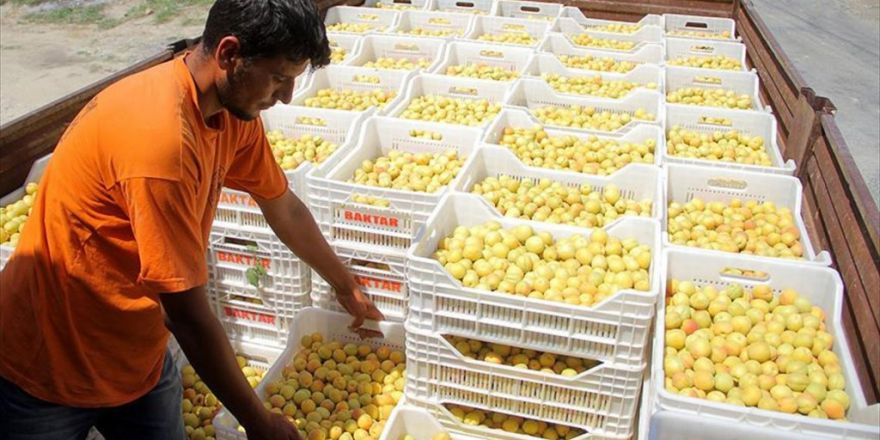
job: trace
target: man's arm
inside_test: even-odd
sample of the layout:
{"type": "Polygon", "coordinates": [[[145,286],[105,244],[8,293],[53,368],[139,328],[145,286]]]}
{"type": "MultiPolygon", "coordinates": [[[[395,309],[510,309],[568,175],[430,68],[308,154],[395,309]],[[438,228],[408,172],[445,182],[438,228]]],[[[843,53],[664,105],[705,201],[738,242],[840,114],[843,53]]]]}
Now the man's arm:
{"type": "Polygon", "coordinates": [[[300,439],[297,429],[282,416],[267,411],[244,377],[236,361],[235,356],[224,331],[217,319],[213,314],[209,305],[204,287],[198,287],[185,292],[161,294],[160,299],[166,315],[166,322],[192,365],[210,388],[233,414],[247,431],[249,439],[300,439]]]}
{"type": "Polygon", "coordinates": [[[306,206],[298,197],[289,190],[279,197],[271,200],[262,200],[255,198],[269,224],[278,237],[300,258],[321,275],[336,291],[338,301],[355,318],[352,327],[359,328],[365,318],[376,320],[384,319],[381,313],[361,291],[353,276],[335,254],[323,236],[317,224],[306,206]]]}

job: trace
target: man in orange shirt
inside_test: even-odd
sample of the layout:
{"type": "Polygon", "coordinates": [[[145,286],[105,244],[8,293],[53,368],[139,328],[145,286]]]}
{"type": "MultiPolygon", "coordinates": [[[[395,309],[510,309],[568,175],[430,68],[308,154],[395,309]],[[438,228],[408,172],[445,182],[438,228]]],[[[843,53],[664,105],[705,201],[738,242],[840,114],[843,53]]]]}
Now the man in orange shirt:
{"type": "Polygon", "coordinates": [[[286,245],[334,286],[343,305],[354,318],[352,328],[359,328],[365,318],[382,318],[326,243],[306,207],[288,188],[286,178],[274,159],[259,118],[260,111],[291,99],[295,78],[307,68],[327,65],[330,52],[322,21],[312,0],[218,0],[211,8],[201,43],[184,57],[121,80],[96,96],[80,113],[63,136],[43,176],[31,216],[15,252],[0,276],[0,439],[82,439],[93,425],[109,439],[178,439],[184,435],[181,417],[181,388],[176,370],[165,349],[171,329],[190,361],[218,397],[246,429],[251,439],[298,439],[297,429],[282,416],[267,412],[242,375],[225,334],[210,308],[204,291],[207,278],[205,250],[221,186],[248,191],[259,204],[269,224],[286,245]]]}

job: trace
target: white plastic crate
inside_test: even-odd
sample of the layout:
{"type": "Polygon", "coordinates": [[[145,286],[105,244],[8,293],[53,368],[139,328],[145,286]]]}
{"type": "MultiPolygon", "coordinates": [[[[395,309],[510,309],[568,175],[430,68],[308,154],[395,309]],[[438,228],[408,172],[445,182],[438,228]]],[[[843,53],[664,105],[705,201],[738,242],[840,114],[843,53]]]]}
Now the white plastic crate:
{"type": "MultiPolygon", "coordinates": [[[[438,421],[426,410],[408,405],[404,399],[396,406],[391,415],[379,440],[402,440],[407,435],[411,435],[416,440],[432,440],[436,434],[446,432],[438,421]]],[[[464,440],[470,438],[460,435],[450,434],[450,437],[455,440],[464,440]]]]}
{"type": "MultiPolygon", "coordinates": [[[[799,262],[820,265],[831,265],[830,255],[825,251],[818,252],[814,249],[802,218],[802,185],[798,179],[791,176],[767,174],[734,169],[676,164],[667,164],[666,191],[665,197],[667,205],[672,202],[683,204],[695,198],[699,198],[708,203],[716,201],[727,203],[734,199],[747,200],[756,200],[760,202],[773,202],[779,207],[786,207],[790,209],[800,234],[805,259],[799,262]]],[[[662,225],[664,245],[677,248],[685,247],[671,244],[666,233],[668,221],[667,210],[664,209],[662,225]]],[[[730,253],[705,249],[699,249],[704,253],[731,255],[730,253]]],[[[760,261],[772,260],[776,259],[753,256],[760,261]]]]}
{"type": "Polygon", "coordinates": [[[607,132],[588,128],[562,127],[577,130],[610,134],[622,134],[628,132],[638,125],[647,124],[662,126],[665,119],[665,107],[662,94],[656,91],[639,89],[632,92],[622,99],[611,99],[573,95],[566,95],[558,93],[542,80],[534,78],[527,78],[519,80],[509,95],[507,104],[511,106],[524,107],[531,111],[547,106],[564,107],[578,106],[585,107],[593,107],[597,112],[606,111],[614,113],[626,113],[632,116],[640,109],[654,115],[655,120],[638,120],[634,118],[628,123],[615,131],[607,132]]]}
{"type": "Polygon", "coordinates": [[[627,367],[641,367],[660,286],[659,273],[660,228],[656,220],[641,218],[628,218],[605,229],[612,237],[633,238],[651,248],[653,260],[649,271],[651,291],[622,290],[597,305],[585,307],[463,287],[461,283],[453,278],[433,256],[441,240],[450,235],[456,227],[481,225],[489,221],[498,221],[504,228],[526,223],[537,231],[547,231],[557,238],[578,234],[589,235],[589,229],[500,217],[474,194],[451,193],[445,196],[428,221],[424,233],[409,251],[407,273],[410,283],[410,309],[407,324],[417,330],[452,334],[543,351],[557,352],[627,367]]]}
{"type": "Polygon", "coordinates": [[[551,23],[541,20],[532,20],[517,18],[490,16],[477,16],[472,29],[466,36],[466,39],[501,46],[528,47],[533,49],[538,47],[546,33],[551,30],[551,23]],[[504,33],[526,33],[530,35],[534,41],[532,44],[524,45],[478,40],[481,35],[495,35],[504,33]]]}
{"type": "Polygon", "coordinates": [[[486,43],[480,43],[460,41],[456,41],[448,44],[444,52],[443,59],[428,72],[440,75],[446,75],[447,69],[452,66],[460,66],[472,64],[493,66],[514,72],[521,76],[531,64],[534,54],[533,50],[524,47],[504,46],[486,43]]]}
{"type": "Polygon", "coordinates": [[[556,3],[535,1],[513,0],[498,0],[496,14],[501,17],[506,17],[526,19],[552,21],[559,17],[564,8],[562,4],[556,3]]]}
{"type": "MultiPolygon", "coordinates": [[[[611,138],[620,143],[643,143],[650,139],[654,139],[657,149],[664,147],[663,131],[659,126],[648,124],[639,124],[622,136],[598,135],[581,131],[559,128],[544,127],[547,134],[552,137],[565,136],[574,136],[580,139],[586,139],[592,137],[603,139],[611,138]]],[[[519,108],[505,108],[487,129],[483,139],[484,143],[492,145],[501,146],[500,142],[505,128],[509,127],[520,128],[529,128],[543,124],[526,110],[519,108]]],[[[660,167],[660,151],[655,151],[653,164],[660,167]]],[[[610,175],[614,176],[627,166],[610,175]]]]}
{"type": "MultiPolygon", "coordinates": [[[[567,171],[546,169],[526,166],[509,149],[498,146],[485,146],[472,155],[465,164],[460,173],[460,177],[453,187],[453,191],[471,193],[474,186],[489,177],[509,176],[519,180],[530,180],[535,181],[543,179],[561,183],[565,186],[576,188],[588,183],[594,190],[601,192],[608,184],[613,184],[620,188],[621,199],[633,199],[638,201],[649,199],[653,202],[651,219],[662,220],[663,203],[662,170],[656,166],[645,164],[635,164],[626,167],[609,177],[603,177],[567,171]]],[[[481,196],[480,200],[497,215],[502,215],[495,207],[481,196]]],[[[604,227],[609,227],[628,217],[622,216],[604,227]]]]}
{"type": "Polygon", "coordinates": [[[433,0],[431,8],[437,11],[452,12],[479,15],[495,15],[498,6],[494,0],[433,0]]]}
{"type": "MultiPolygon", "coordinates": [[[[357,113],[316,108],[296,107],[280,104],[260,113],[265,129],[269,131],[279,130],[287,137],[299,138],[305,134],[319,136],[325,140],[337,144],[337,150],[323,162],[316,166],[309,162],[305,162],[295,169],[285,171],[289,187],[304,203],[308,204],[308,194],[305,176],[314,168],[332,168],[353,146],[357,134],[365,116],[357,113]]],[[[233,229],[264,234],[274,234],[257,203],[248,193],[223,187],[219,197],[213,225],[221,229],[233,229]]]]}
{"type": "MultiPolygon", "coordinates": [[[[335,244],[331,243],[333,250],[352,274],[364,294],[371,299],[387,320],[397,321],[401,322],[405,319],[408,308],[408,291],[405,256],[388,253],[376,252],[368,248],[335,244]]],[[[316,273],[313,272],[311,297],[314,305],[332,311],[344,312],[344,308],[338,303],[334,289],[316,273]]]]}
{"type": "Polygon", "coordinates": [[[665,59],[667,62],[681,58],[696,57],[702,57],[725,56],[739,61],[743,70],[748,70],[746,62],[746,48],[744,44],[738,42],[715,40],[697,40],[682,38],[671,38],[666,38],[665,46],[666,50],[665,59]]]}
{"type": "Polygon", "coordinates": [[[432,38],[441,38],[446,40],[463,37],[470,33],[474,24],[474,16],[465,14],[460,14],[448,12],[428,11],[403,11],[396,26],[391,32],[398,34],[408,34],[415,29],[420,29],[439,32],[450,32],[446,35],[442,35],[432,36],[432,38]]]}
{"type": "Polygon", "coordinates": [[[269,346],[283,346],[289,322],[298,311],[310,304],[311,270],[274,236],[236,231],[225,231],[225,233],[212,233],[208,251],[208,294],[218,318],[231,338],[269,346]]]}
{"type": "MultiPolygon", "coordinates": [[[[279,358],[282,353],[282,349],[273,347],[250,343],[230,338],[229,342],[234,352],[238,356],[246,357],[246,365],[264,373],[268,371],[272,364],[279,358]]],[[[184,352],[178,346],[179,356],[174,358],[175,365],[179,370],[189,363],[184,352]]],[[[169,345],[172,343],[177,344],[173,337],[169,341],[169,345]]]]}
{"type": "MultiPolygon", "coordinates": [[[[428,95],[437,95],[446,97],[470,100],[487,100],[491,103],[502,104],[506,102],[515,82],[502,82],[464,77],[454,77],[437,74],[429,74],[421,73],[412,78],[402,99],[391,109],[385,114],[392,117],[398,118],[416,98],[428,95]]],[[[454,126],[447,123],[438,123],[443,128],[439,130],[448,130],[454,126]]],[[[492,120],[482,122],[479,127],[486,127],[492,120]]],[[[456,130],[464,126],[454,124],[456,130]]]]}
{"type": "Polygon", "coordinates": [[[673,104],[667,104],[666,109],[666,129],[670,130],[675,126],[679,126],[685,129],[707,134],[735,130],[754,136],[762,136],[766,150],[771,162],[771,166],[754,165],[675,156],[670,155],[665,144],[661,147],[663,164],[679,163],[760,172],[775,174],[791,175],[795,169],[795,164],[793,160],[784,161],[778,146],[777,133],[777,121],[773,115],[765,112],[734,110],[673,104]],[[726,119],[731,124],[718,123],[719,119],[726,119]]]}
{"type": "MultiPolygon", "coordinates": [[[[339,23],[352,24],[360,24],[367,25],[371,27],[367,32],[354,32],[357,34],[362,34],[388,31],[396,25],[400,15],[399,11],[387,9],[354,7],[352,6],[334,6],[327,10],[324,21],[325,27],[330,28],[334,25],[339,23]]],[[[327,29],[331,33],[353,33],[341,30],[327,29]]]]}
{"type": "MultiPolygon", "coordinates": [[[[411,397],[407,397],[406,401],[407,405],[423,410],[439,422],[443,429],[450,433],[453,439],[486,439],[509,440],[537,440],[541,437],[512,433],[499,429],[493,429],[480,425],[467,424],[456,418],[444,405],[411,397]]],[[[614,436],[606,434],[598,434],[584,433],[571,440],[621,440],[630,439],[630,436],[614,436]]]]}
{"type": "Polygon", "coordinates": [[[365,0],[361,7],[369,7],[383,9],[406,10],[412,9],[421,10],[425,10],[431,8],[431,0],[365,0]]]}
{"type": "MultiPolygon", "coordinates": [[[[322,310],[317,308],[306,308],[299,313],[292,323],[283,353],[272,365],[256,389],[256,393],[262,401],[267,398],[265,391],[266,385],[276,381],[282,377],[284,369],[299,350],[301,337],[317,332],[322,334],[327,341],[337,341],[345,343],[367,344],[375,348],[382,346],[388,346],[396,350],[405,350],[405,332],[402,324],[384,321],[376,323],[369,322],[363,327],[381,331],[384,338],[362,339],[356,334],[350,331],[348,326],[352,318],[346,314],[322,310]]],[[[231,413],[224,409],[213,420],[218,440],[226,439],[231,440],[247,440],[246,434],[237,430],[239,424],[231,413]]]]}
{"type": "Polygon", "coordinates": [[[293,95],[290,106],[305,106],[306,99],[317,95],[318,91],[325,89],[343,89],[361,91],[371,91],[376,90],[391,91],[397,94],[383,107],[372,107],[362,112],[350,112],[366,115],[373,113],[384,114],[400,100],[406,85],[413,73],[405,71],[386,70],[340,65],[330,65],[311,74],[307,84],[293,95]],[[378,79],[378,83],[367,81],[362,79],[378,79]]]}
{"type": "Polygon", "coordinates": [[[692,88],[732,90],[738,95],[748,95],[752,101],[752,110],[771,112],[771,107],[762,105],[759,90],[759,78],[755,72],[723,71],[714,71],[707,74],[706,69],[674,66],[665,67],[667,87],[666,93],[670,93],[685,88],[692,88]]]}
{"type": "MultiPolygon", "coordinates": [[[[864,396],[856,369],[852,360],[842,319],[843,284],[838,273],[834,269],[781,261],[764,261],[727,254],[711,255],[696,250],[670,249],[665,252],[667,263],[664,279],[690,280],[700,285],[713,285],[719,288],[731,283],[738,283],[750,288],[755,285],[769,285],[777,296],[782,289],[792,288],[826,313],[826,326],[834,338],[833,350],[840,360],[846,383],[846,392],[850,400],[847,422],[819,419],[803,416],[736,406],[672,394],[665,389],[663,362],[665,339],[665,300],[659,306],[653,357],[652,379],[655,384],[655,419],[665,414],[680,415],[709,424],[717,419],[725,427],[725,422],[735,430],[726,434],[724,430],[704,431],[701,438],[743,438],[730,435],[741,429],[738,434],[760,434],[752,438],[818,438],[875,439],[880,437],[880,404],[868,405],[864,396]],[[727,268],[758,270],[769,275],[764,279],[727,275],[722,272],[727,268]]],[[[686,438],[689,427],[671,423],[659,423],[656,419],[652,422],[655,438],[686,438]]]]}
{"type": "Polygon", "coordinates": [[[635,24],[641,26],[654,26],[663,27],[664,23],[663,16],[654,14],[649,14],[645,16],[637,22],[633,23],[613,20],[604,20],[591,18],[587,18],[578,7],[567,6],[563,8],[559,18],[569,18],[573,19],[579,24],[585,27],[596,26],[602,26],[608,24],[635,24]]]}
{"type": "Polygon", "coordinates": [[[664,14],[664,29],[667,36],[698,39],[708,39],[735,40],[735,24],[734,20],[727,18],[672,14],[664,14]]]}
{"type": "MultiPolygon", "coordinates": [[[[344,49],[346,52],[345,56],[341,62],[334,64],[347,64],[352,57],[358,53],[363,36],[356,34],[344,33],[326,32],[331,49],[336,47],[344,49]]],[[[302,85],[304,86],[308,83],[304,81],[302,85]]]]}
{"type": "Polygon", "coordinates": [[[415,63],[422,59],[431,60],[431,65],[426,68],[418,68],[413,70],[429,70],[435,67],[440,61],[445,48],[445,40],[437,38],[425,38],[395,35],[380,35],[370,35],[363,37],[358,53],[347,61],[346,65],[362,66],[379,58],[406,59],[415,63]]]}
{"type": "Polygon", "coordinates": [[[573,56],[591,56],[599,58],[609,58],[619,61],[628,61],[637,64],[659,64],[663,62],[664,58],[664,47],[660,44],[646,44],[631,53],[612,51],[583,47],[574,45],[564,34],[550,32],[546,36],[537,48],[539,52],[543,52],[550,53],[556,56],[564,55],[573,56]]]}
{"type": "MultiPolygon", "coordinates": [[[[40,180],[51,158],[52,153],[36,160],[32,166],[22,186],[1,198],[0,199],[0,206],[4,207],[17,201],[22,199],[26,194],[26,188],[29,183],[39,183],[40,180]]],[[[14,247],[5,244],[0,246],[0,269],[1,271],[14,252],[14,247]]]]}
{"type": "MultiPolygon", "coordinates": [[[[466,358],[440,334],[419,331],[407,325],[407,368],[406,395],[412,398],[439,403],[450,403],[500,412],[580,428],[598,435],[624,436],[632,434],[634,427],[634,415],[641,386],[644,367],[626,368],[600,364],[573,377],[568,377],[466,358]]],[[[562,351],[559,355],[571,355],[562,351]]]]}
{"type": "MultiPolygon", "coordinates": [[[[539,53],[534,56],[528,71],[528,75],[540,78],[546,74],[555,74],[565,77],[600,77],[605,81],[625,81],[640,84],[640,88],[664,92],[664,69],[654,64],[638,64],[631,71],[624,73],[593,71],[571,68],[564,65],[557,56],[547,53],[539,53]],[[645,86],[652,83],[656,85],[656,89],[649,89],[645,86]]],[[[577,96],[585,96],[583,95],[571,94],[577,96]]]]}
{"type": "Polygon", "coordinates": [[[577,47],[586,47],[575,44],[573,38],[581,34],[587,34],[594,38],[631,42],[635,44],[631,49],[593,48],[607,51],[631,53],[648,44],[662,44],[664,40],[662,29],[656,26],[644,26],[635,32],[629,34],[608,32],[592,30],[588,27],[584,27],[572,18],[563,17],[556,20],[552,30],[554,32],[558,32],[564,35],[577,47]]]}
{"type": "Polygon", "coordinates": [[[308,178],[313,212],[326,238],[338,244],[367,246],[378,252],[395,252],[402,255],[411,244],[417,233],[448,188],[443,188],[434,193],[426,193],[362,185],[350,181],[364,160],[372,160],[393,150],[416,152],[441,152],[451,149],[457,150],[460,156],[467,157],[474,151],[481,135],[480,130],[464,127],[449,131],[449,125],[396,119],[384,117],[375,117],[367,120],[355,148],[334,168],[325,173],[313,172],[308,178]],[[390,207],[378,207],[353,202],[356,195],[373,197],[389,201],[390,207]],[[442,140],[436,141],[412,136],[411,130],[423,130],[442,134],[442,140]]]}

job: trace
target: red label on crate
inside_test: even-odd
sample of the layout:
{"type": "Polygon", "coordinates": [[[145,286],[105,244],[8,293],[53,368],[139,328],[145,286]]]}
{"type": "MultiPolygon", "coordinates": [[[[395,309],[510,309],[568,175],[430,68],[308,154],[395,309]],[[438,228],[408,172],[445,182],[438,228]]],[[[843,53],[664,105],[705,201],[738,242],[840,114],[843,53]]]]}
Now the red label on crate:
{"type": "Polygon", "coordinates": [[[361,287],[377,289],[392,292],[401,293],[402,287],[402,283],[394,281],[380,279],[359,275],[355,275],[356,281],[361,287]]]}
{"type": "Polygon", "coordinates": [[[216,254],[219,261],[248,266],[252,266],[259,265],[267,269],[270,269],[270,260],[249,255],[244,255],[225,252],[221,251],[217,251],[216,254]]]}
{"type": "Polygon", "coordinates": [[[345,220],[362,223],[374,225],[394,227],[399,227],[399,220],[394,217],[380,215],[370,214],[348,210],[344,210],[343,213],[345,220]]]}
{"type": "Polygon", "coordinates": [[[254,199],[248,195],[244,194],[235,194],[224,191],[220,193],[220,203],[225,204],[238,205],[243,206],[254,207],[258,207],[258,206],[254,199]]]}
{"type": "Polygon", "coordinates": [[[239,318],[262,323],[275,325],[275,316],[253,312],[246,311],[229,307],[228,306],[223,308],[226,316],[230,317],[239,318]]]}

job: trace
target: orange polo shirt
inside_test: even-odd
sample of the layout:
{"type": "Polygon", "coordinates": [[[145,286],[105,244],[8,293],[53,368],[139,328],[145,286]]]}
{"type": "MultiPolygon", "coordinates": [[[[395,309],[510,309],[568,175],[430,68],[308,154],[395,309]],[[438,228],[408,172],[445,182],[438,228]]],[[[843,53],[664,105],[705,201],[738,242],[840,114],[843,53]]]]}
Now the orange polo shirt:
{"type": "Polygon", "coordinates": [[[197,89],[182,57],[124,79],[102,91],[81,112],[66,131],[44,173],[33,209],[15,252],[0,276],[0,375],[36,397],[54,403],[80,407],[116,406],[135,400],[153,388],[159,379],[169,333],[164,326],[159,293],[184,291],[207,283],[206,249],[220,188],[225,185],[269,200],[280,196],[287,190],[287,179],[273,157],[260,120],[242,122],[224,111],[217,118],[216,129],[206,125],[198,106],[197,89]]]}

